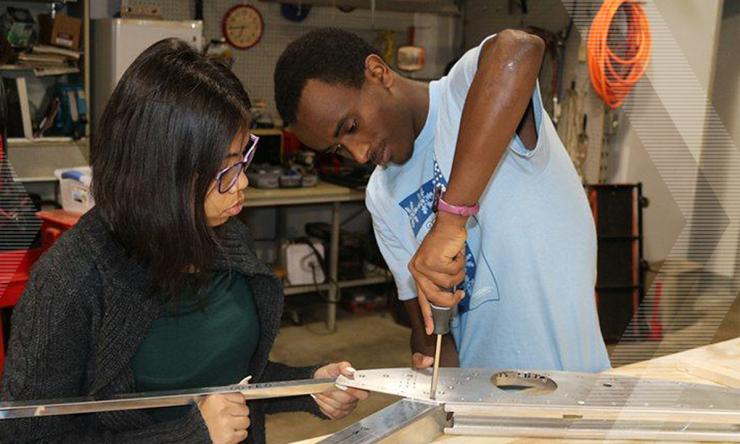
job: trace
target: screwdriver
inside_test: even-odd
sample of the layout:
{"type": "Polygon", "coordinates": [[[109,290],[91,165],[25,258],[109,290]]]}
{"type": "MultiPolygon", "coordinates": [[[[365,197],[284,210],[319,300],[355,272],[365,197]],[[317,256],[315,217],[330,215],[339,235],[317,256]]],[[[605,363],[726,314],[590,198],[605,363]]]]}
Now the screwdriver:
{"type": "Polygon", "coordinates": [[[430,392],[430,398],[435,400],[439,374],[439,366],[441,350],[442,337],[449,332],[449,325],[452,312],[452,307],[441,307],[430,304],[434,326],[433,333],[437,335],[432,377],[430,392]]]}

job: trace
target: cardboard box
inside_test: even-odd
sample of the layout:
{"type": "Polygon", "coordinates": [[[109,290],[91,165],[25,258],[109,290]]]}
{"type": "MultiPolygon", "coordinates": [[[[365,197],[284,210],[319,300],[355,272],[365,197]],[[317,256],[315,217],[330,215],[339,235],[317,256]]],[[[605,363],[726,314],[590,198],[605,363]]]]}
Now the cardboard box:
{"type": "Polygon", "coordinates": [[[69,16],[62,14],[57,14],[54,19],[51,30],[49,44],[72,49],[79,49],[82,20],[78,18],[69,16]]]}

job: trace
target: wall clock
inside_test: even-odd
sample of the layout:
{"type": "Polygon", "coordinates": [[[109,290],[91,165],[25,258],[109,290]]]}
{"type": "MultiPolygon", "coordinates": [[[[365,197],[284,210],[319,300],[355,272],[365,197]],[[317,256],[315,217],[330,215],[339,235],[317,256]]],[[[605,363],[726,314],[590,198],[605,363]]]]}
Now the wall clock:
{"type": "Polygon", "coordinates": [[[260,40],[264,32],[264,21],[259,11],[251,5],[240,4],[234,6],[225,13],[222,23],[222,28],[223,36],[230,45],[238,49],[247,49],[256,45],[260,40]]]}

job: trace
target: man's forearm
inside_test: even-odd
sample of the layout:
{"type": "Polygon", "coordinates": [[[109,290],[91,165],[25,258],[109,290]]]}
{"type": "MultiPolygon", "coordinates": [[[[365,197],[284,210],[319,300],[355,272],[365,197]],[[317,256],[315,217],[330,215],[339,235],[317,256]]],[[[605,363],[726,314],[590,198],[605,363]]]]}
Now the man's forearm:
{"type": "Polygon", "coordinates": [[[519,31],[506,30],[500,33],[484,44],[479,57],[478,69],[467,95],[462,114],[456,149],[445,200],[452,205],[475,205],[487,185],[521,121],[530,101],[539,71],[544,50],[544,42],[538,37],[519,31]]]}
{"type": "MultiPolygon", "coordinates": [[[[420,308],[416,299],[404,301],[404,305],[409,316],[412,330],[410,344],[412,353],[418,352],[426,356],[434,356],[436,341],[436,335],[428,335],[425,333],[423,320],[420,308]]],[[[445,367],[459,367],[459,359],[454,339],[450,333],[443,336],[442,346],[440,358],[440,366],[445,367]]]]}

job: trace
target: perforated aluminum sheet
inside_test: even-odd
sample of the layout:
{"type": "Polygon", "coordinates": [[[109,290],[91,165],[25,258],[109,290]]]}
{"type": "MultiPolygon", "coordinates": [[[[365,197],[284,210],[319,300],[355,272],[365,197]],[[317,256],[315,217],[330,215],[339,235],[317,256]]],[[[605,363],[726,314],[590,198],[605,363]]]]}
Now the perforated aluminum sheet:
{"type": "MultiPolygon", "coordinates": [[[[441,368],[436,402],[459,405],[470,404],[475,405],[484,404],[529,405],[575,407],[583,406],[600,407],[621,407],[655,409],[695,409],[719,412],[723,411],[740,416],[740,390],[696,384],[610,375],[567,372],[548,372],[509,370],[441,368]],[[517,378],[527,383],[531,388],[517,387],[517,378]],[[500,385],[509,384],[503,390],[493,382],[498,375],[500,385]]],[[[395,395],[411,399],[430,401],[431,369],[415,370],[402,368],[358,371],[352,379],[340,377],[336,383],[352,387],[395,395]]]]}

